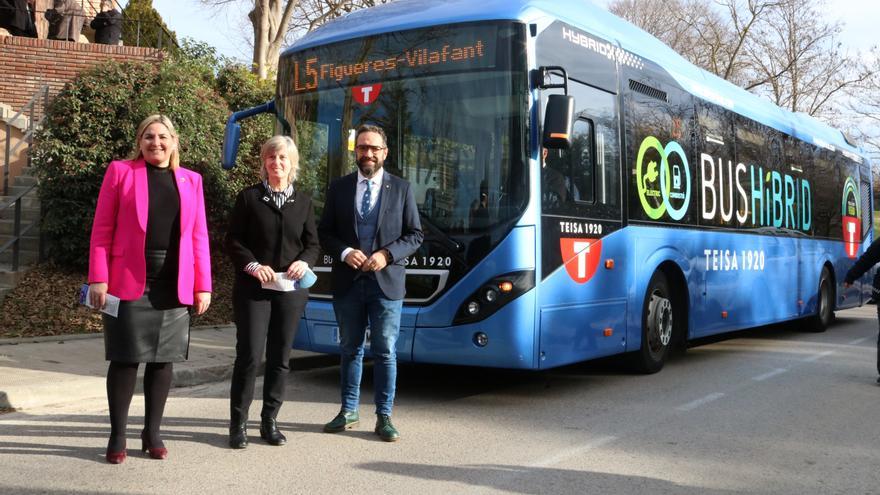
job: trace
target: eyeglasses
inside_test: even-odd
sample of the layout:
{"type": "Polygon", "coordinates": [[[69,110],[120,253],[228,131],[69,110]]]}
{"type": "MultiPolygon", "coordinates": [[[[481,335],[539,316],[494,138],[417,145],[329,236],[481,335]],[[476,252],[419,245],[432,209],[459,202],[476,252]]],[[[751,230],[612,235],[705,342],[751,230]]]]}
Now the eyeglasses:
{"type": "Polygon", "coordinates": [[[379,151],[386,149],[386,147],[384,146],[359,145],[358,145],[357,145],[355,150],[359,153],[364,154],[368,151],[370,151],[374,154],[378,154],[379,151]]]}

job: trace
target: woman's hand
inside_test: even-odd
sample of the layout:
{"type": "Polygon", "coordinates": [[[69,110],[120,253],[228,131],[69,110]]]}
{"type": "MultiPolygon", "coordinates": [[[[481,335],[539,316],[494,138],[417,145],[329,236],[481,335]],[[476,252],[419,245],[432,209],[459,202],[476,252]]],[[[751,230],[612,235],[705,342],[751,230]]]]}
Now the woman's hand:
{"type": "Polygon", "coordinates": [[[93,309],[100,310],[104,309],[106,302],[106,296],[108,288],[108,283],[93,283],[89,285],[88,299],[93,309]]]}
{"type": "Polygon", "coordinates": [[[262,283],[267,283],[275,280],[275,274],[274,270],[270,267],[265,265],[260,265],[258,269],[254,271],[251,275],[258,279],[262,283]]]}
{"type": "Polygon", "coordinates": [[[207,292],[197,292],[195,295],[195,302],[194,307],[196,315],[201,315],[205,313],[208,309],[210,305],[211,297],[211,293],[207,292]]]}
{"type": "Polygon", "coordinates": [[[287,277],[293,280],[300,280],[305,274],[308,269],[308,265],[306,262],[299,260],[292,262],[286,273],[287,277]]]}

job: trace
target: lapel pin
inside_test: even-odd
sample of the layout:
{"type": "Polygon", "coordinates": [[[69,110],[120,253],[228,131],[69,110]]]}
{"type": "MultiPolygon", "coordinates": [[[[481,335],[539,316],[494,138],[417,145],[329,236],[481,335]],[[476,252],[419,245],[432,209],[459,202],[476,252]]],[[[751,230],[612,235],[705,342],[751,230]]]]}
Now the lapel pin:
{"type": "Polygon", "coordinates": [[[270,200],[268,196],[265,196],[261,199],[266,202],[270,201],[270,200]]]}

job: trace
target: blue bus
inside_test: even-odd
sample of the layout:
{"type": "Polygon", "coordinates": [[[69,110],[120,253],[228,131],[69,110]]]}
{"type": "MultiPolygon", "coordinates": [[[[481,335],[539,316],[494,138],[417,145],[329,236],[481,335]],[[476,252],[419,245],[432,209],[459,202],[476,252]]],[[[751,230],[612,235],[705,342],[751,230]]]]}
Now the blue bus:
{"type": "MultiPolygon", "coordinates": [[[[426,238],[419,252],[407,259],[407,291],[397,352],[401,361],[526,369],[543,369],[623,353],[639,371],[659,372],[673,346],[699,337],[800,318],[805,328],[824,331],[837,310],[860,305],[871,296],[865,280],[845,290],[842,276],[872,239],[871,166],[865,154],[845,135],[805,115],[788,112],[696,67],[650,35],[587,2],[548,0],[402,0],[349,14],[306,35],[281,55],[275,100],[229,117],[223,165],[234,165],[240,119],[262,112],[274,113],[277,132],[292,136],[301,150],[298,186],[312,194],[320,213],[328,181],[354,171],[354,130],[364,122],[382,126],[389,137],[386,169],[413,184],[426,238]]],[[[334,253],[325,253],[315,269],[318,275],[295,342],[297,348],[329,353],[338,352],[338,331],[331,305],[328,273],[334,253]]]]}

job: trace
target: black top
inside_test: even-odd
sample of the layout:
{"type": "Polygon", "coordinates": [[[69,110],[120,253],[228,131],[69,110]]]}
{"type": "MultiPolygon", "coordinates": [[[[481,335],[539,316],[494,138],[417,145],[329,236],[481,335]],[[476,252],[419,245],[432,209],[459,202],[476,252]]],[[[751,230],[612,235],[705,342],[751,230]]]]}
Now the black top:
{"type": "Polygon", "coordinates": [[[302,260],[312,267],[316,264],[320,248],[317,234],[312,201],[309,195],[296,190],[279,209],[267,193],[263,184],[256,184],[247,188],[240,192],[230,215],[229,227],[226,239],[226,246],[235,268],[237,276],[253,279],[242,270],[249,264],[255,261],[263,265],[271,266],[275,271],[284,272],[293,261],[302,260]]]}
{"type": "Polygon", "coordinates": [[[147,164],[146,168],[147,173],[149,196],[149,210],[147,223],[145,249],[149,251],[153,250],[166,251],[165,264],[162,273],[173,269],[174,278],[176,278],[180,236],[180,201],[173,172],[170,167],[162,168],[147,164]]]}

